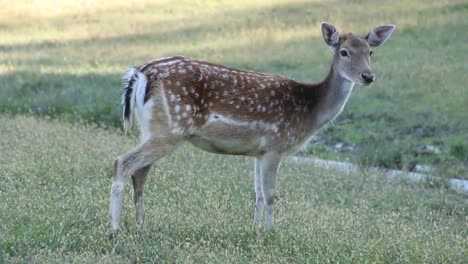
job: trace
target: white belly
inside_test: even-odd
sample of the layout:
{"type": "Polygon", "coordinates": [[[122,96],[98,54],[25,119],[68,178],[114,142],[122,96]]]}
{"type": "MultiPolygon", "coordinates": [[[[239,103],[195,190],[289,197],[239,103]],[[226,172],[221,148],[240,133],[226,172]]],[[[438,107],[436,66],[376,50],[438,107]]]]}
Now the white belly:
{"type": "Polygon", "coordinates": [[[235,136],[227,137],[212,137],[208,138],[197,136],[191,136],[188,141],[192,143],[195,146],[206,151],[219,154],[241,155],[256,156],[264,151],[267,145],[267,140],[265,136],[244,138],[240,138],[235,136]]]}
{"type": "Polygon", "coordinates": [[[276,125],[272,125],[262,122],[252,122],[235,120],[222,115],[213,113],[204,125],[196,130],[188,137],[188,141],[197,147],[210,152],[222,154],[241,155],[256,156],[259,154],[264,153],[273,142],[274,134],[278,129],[276,125]]]}

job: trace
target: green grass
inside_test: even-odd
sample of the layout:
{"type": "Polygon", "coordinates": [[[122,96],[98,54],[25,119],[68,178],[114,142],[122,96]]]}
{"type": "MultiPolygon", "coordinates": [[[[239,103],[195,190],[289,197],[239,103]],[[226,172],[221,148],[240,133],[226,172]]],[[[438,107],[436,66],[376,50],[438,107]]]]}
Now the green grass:
{"type": "Polygon", "coordinates": [[[443,185],[422,185],[369,173],[347,174],[284,162],[279,175],[279,199],[276,205],[277,230],[271,234],[254,234],[251,229],[254,201],[252,159],[248,158],[207,154],[186,144],[159,162],[152,171],[145,191],[148,232],[138,233],[129,186],[124,200],[123,231],[114,241],[106,237],[112,162],[116,156],[131,149],[137,142],[136,138],[122,135],[114,130],[28,117],[12,117],[0,116],[0,147],[0,247],[0,263],[145,263],[287,263],[467,263],[468,231],[467,227],[468,201],[466,194],[448,191],[443,185]]]}
{"type": "Polygon", "coordinates": [[[285,0],[263,1],[152,1],[72,2],[50,1],[38,3],[20,2],[10,3],[0,10],[0,92],[0,112],[15,113],[33,113],[58,117],[68,121],[90,121],[118,126],[120,122],[120,76],[129,67],[158,57],[177,54],[248,69],[281,74],[305,81],[320,81],[328,71],[331,55],[320,36],[320,22],[325,20],[334,24],[343,32],[367,33],[372,27],[387,23],[397,24],[397,30],[386,44],[375,51],[374,66],[378,81],[371,87],[358,87],[354,92],[348,105],[334,127],[325,131],[325,146],[311,147],[310,152],[326,158],[351,160],[365,164],[383,164],[389,167],[407,168],[416,163],[435,164],[443,176],[468,178],[468,158],[464,150],[468,149],[467,93],[468,51],[466,32],[468,25],[468,4],[462,0],[436,2],[426,1],[306,1],[285,0]],[[425,156],[415,154],[413,149],[425,144],[435,145],[441,149],[441,154],[425,156]],[[328,146],[337,141],[358,145],[354,153],[340,153],[328,146]],[[398,162],[393,160],[395,150],[401,156],[398,162]]]}
{"type": "Polygon", "coordinates": [[[468,178],[468,123],[465,118],[468,107],[468,51],[466,29],[468,25],[468,4],[461,0],[443,1],[307,1],[285,0],[261,1],[102,1],[67,2],[47,0],[39,4],[20,0],[0,8],[0,185],[0,263],[140,263],[144,262],[233,263],[468,263],[468,198],[466,194],[449,191],[443,181],[418,184],[365,172],[350,174],[285,163],[279,173],[279,200],[276,206],[277,230],[272,235],[251,232],[254,197],[251,159],[207,154],[187,145],[160,161],[152,171],[146,190],[147,232],[138,233],[129,189],[126,194],[122,220],[123,231],[116,240],[107,240],[106,231],[113,158],[132,148],[138,140],[133,136],[124,136],[114,126],[120,126],[120,77],[127,68],[154,58],[177,54],[241,68],[281,74],[304,81],[319,81],[327,72],[332,56],[321,39],[319,25],[324,20],[335,24],[340,31],[364,34],[373,27],[387,23],[395,23],[398,29],[385,45],[375,51],[373,66],[378,81],[372,87],[357,87],[341,117],[324,132],[324,143],[311,147],[309,152],[326,158],[352,160],[363,164],[405,169],[415,163],[434,164],[442,176],[468,178]],[[437,146],[442,152],[437,155],[416,155],[413,149],[425,144],[437,146]],[[337,142],[356,145],[356,151],[342,154],[330,147],[337,142]],[[31,114],[45,118],[24,117],[31,114]]]}

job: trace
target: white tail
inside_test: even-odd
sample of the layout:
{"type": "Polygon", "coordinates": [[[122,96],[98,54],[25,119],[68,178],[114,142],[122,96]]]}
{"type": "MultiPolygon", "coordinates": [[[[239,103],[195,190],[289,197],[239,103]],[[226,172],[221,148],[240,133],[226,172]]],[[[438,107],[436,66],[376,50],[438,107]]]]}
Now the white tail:
{"type": "Polygon", "coordinates": [[[339,35],[334,26],[323,22],[322,31],[324,40],[334,51],[333,62],[328,75],[322,82],[312,84],[298,82],[282,76],[241,70],[215,64],[193,60],[180,56],[158,59],[129,70],[125,78],[123,102],[124,106],[124,128],[130,129],[135,111],[141,134],[141,144],[133,150],[117,158],[114,164],[114,177],[112,186],[110,215],[111,232],[116,232],[119,227],[123,190],[131,175],[133,182],[137,223],[144,225],[143,188],[150,168],[153,163],[167,154],[182,142],[187,141],[200,148],[214,153],[251,156],[255,157],[255,180],[256,202],[254,218],[254,226],[258,226],[265,211],[266,228],[271,229],[274,223],[273,206],[276,189],[276,175],[282,159],[288,154],[297,151],[318,129],[341,113],[355,83],[369,84],[376,79],[370,67],[371,48],[382,45],[395,28],[392,24],[376,28],[363,38],[351,34],[339,35]]]}
{"type": "Polygon", "coordinates": [[[126,132],[132,128],[133,124],[135,106],[142,110],[144,98],[146,92],[147,80],[146,76],[135,68],[130,68],[124,76],[123,78],[124,86],[124,92],[122,96],[123,114],[123,125],[125,132],[126,132]]]}

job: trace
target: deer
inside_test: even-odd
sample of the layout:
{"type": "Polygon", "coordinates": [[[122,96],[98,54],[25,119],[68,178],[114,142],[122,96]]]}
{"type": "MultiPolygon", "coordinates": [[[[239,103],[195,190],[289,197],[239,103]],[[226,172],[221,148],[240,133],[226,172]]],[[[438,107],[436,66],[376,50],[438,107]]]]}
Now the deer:
{"type": "Polygon", "coordinates": [[[254,157],[254,188],[256,195],[253,218],[253,227],[255,231],[264,226],[267,232],[272,230],[274,225],[274,205],[276,194],[278,168],[284,158],[296,152],[311,139],[315,133],[341,113],[356,83],[367,86],[376,80],[371,65],[372,49],[381,46],[390,36],[396,27],[392,24],[376,27],[363,37],[349,33],[340,35],[336,28],[331,24],[324,22],[320,25],[324,43],[333,51],[333,60],[328,74],[323,81],[316,83],[305,83],[278,75],[238,69],[179,56],[160,58],[129,69],[124,76],[124,91],[122,96],[123,114],[123,127],[126,132],[132,128],[135,120],[138,125],[140,142],[134,149],[116,158],[114,163],[110,202],[110,213],[109,234],[114,235],[118,232],[125,186],[131,177],[133,185],[133,197],[137,225],[145,230],[145,217],[143,193],[150,169],[154,163],[187,141],[196,147],[212,153],[254,157]]]}

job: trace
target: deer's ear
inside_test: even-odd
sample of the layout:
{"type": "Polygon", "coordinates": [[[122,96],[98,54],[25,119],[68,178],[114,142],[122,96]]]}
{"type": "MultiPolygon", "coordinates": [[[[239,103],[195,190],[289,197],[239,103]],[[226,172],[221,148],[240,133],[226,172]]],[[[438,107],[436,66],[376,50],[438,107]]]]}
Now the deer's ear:
{"type": "Polygon", "coordinates": [[[339,39],[339,34],[335,27],[329,23],[323,22],[321,25],[321,27],[323,38],[326,44],[331,47],[335,47],[338,43],[339,39]]]}
{"type": "Polygon", "coordinates": [[[390,36],[397,26],[390,24],[378,27],[372,30],[367,34],[365,38],[370,46],[373,47],[378,47],[382,45],[390,36]]]}

